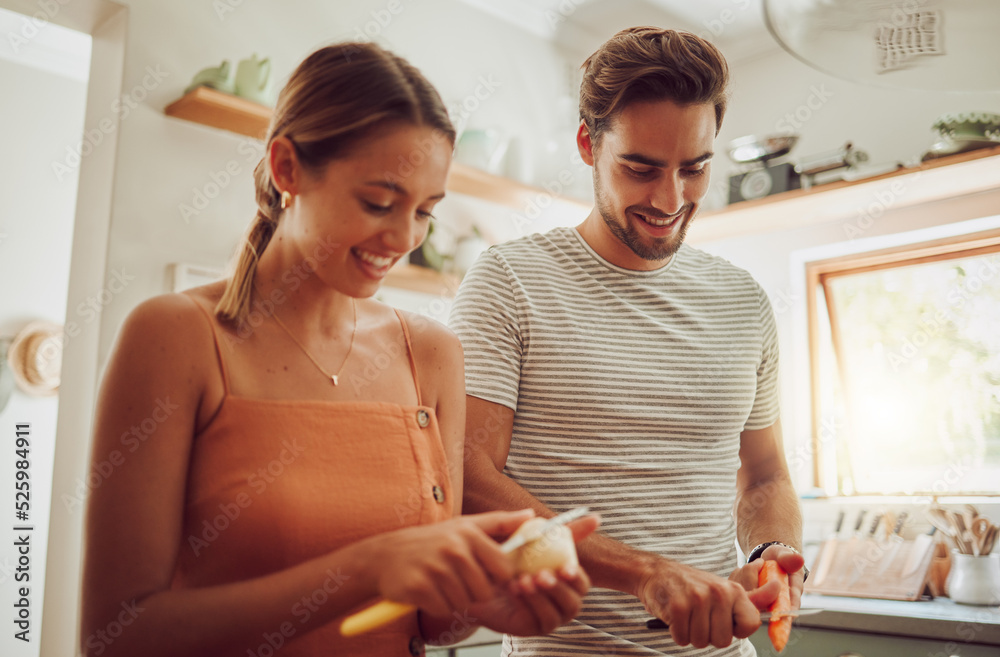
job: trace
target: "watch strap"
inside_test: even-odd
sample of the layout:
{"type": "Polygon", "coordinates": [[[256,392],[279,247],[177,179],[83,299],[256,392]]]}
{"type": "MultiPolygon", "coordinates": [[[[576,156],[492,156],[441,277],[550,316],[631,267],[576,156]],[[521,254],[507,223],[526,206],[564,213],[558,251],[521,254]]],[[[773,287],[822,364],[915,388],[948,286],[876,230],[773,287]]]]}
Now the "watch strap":
{"type": "MultiPolygon", "coordinates": [[[[747,563],[749,563],[760,558],[765,550],[772,545],[777,545],[791,550],[797,554],[801,554],[798,549],[790,545],[777,541],[770,541],[758,545],[751,550],[747,557],[747,563]]],[[[803,566],[803,582],[807,580],[810,571],[809,571],[808,567],[803,566]]]]}

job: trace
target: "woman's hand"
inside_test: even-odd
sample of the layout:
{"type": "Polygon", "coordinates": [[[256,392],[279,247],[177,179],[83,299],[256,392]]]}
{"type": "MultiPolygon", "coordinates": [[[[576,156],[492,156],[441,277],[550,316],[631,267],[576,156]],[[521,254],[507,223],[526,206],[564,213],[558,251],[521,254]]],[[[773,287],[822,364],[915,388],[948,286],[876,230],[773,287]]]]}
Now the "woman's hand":
{"type": "MultiPolygon", "coordinates": [[[[476,622],[496,631],[519,636],[546,635],[576,617],[582,605],[583,599],[590,587],[589,577],[578,565],[570,565],[555,572],[545,568],[534,575],[524,574],[516,576],[492,601],[471,605],[468,615],[476,622]]],[[[579,542],[595,531],[599,524],[599,518],[594,514],[575,521],[567,525],[573,534],[574,542],[579,542]]]]}
{"type": "MultiPolygon", "coordinates": [[[[421,570],[423,574],[410,580],[416,584],[405,587],[394,587],[391,583],[381,592],[386,599],[413,604],[422,609],[422,630],[429,643],[450,643],[468,634],[478,625],[485,625],[497,631],[520,635],[545,635],[575,616],[590,585],[589,577],[577,566],[565,567],[557,573],[547,570],[531,575],[516,576],[511,561],[494,539],[504,540],[534,514],[529,510],[517,512],[495,512],[466,516],[441,523],[413,528],[384,535],[396,549],[412,556],[421,544],[436,550],[440,545],[426,530],[441,528],[468,539],[470,547],[484,540],[491,543],[500,560],[494,570],[484,569],[483,577],[493,582],[484,588],[462,595],[459,585],[466,586],[462,578],[435,579],[441,572],[436,558],[400,561],[391,568],[405,572],[406,562],[414,572],[421,570]],[[461,618],[461,629],[455,627],[455,618],[461,618]],[[392,536],[405,539],[393,541],[392,536]]],[[[566,526],[573,532],[574,541],[581,541],[599,526],[599,517],[592,515],[577,520],[566,526]]],[[[455,554],[451,546],[444,553],[455,554]]],[[[374,559],[385,560],[381,554],[374,559]]]]}
{"type": "Polygon", "coordinates": [[[504,511],[457,517],[443,522],[385,533],[373,538],[372,562],[378,570],[377,584],[380,595],[385,599],[414,605],[434,616],[448,616],[454,611],[465,611],[471,604],[490,601],[496,597],[496,588],[506,585],[515,575],[513,565],[501,550],[498,542],[512,533],[524,522],[534,516],[534,511],[527,509],[515,512],[504,511]]]}
{"type": "Polygon", "coordinates": [[[495,631],[521,636],[545,635],[573,619],[579,612],[584,597],[589,589],[590,580],[579,566],[568,566],[555,573],[547,568],[532,576],[526,574],[517,577],[491,601],[470,606],[468,615],[477,622],[495,631]]]}

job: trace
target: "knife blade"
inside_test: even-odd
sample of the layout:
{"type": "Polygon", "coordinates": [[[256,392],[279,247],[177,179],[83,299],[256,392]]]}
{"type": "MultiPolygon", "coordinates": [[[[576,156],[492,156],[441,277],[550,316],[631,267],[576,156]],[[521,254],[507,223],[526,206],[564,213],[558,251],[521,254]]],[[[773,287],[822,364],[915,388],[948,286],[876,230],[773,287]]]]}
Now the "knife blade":
{"type": "MultiPolygon", "coordinates": [[[[821,608],[805,608],[779,614],[782,618],[786,617],[795,618],[799,616],[803,616],[815,614],[825,610],[821,608]]],[[[669,628],[669,624],[658,618],[653,618],[646,621],[646,627],[649,629],[665,629],[669,628]]],[[[761,623],[771,621],[772,612],[761,612],[761,623]]]]}
{"type": "MultiPolygon", "coordinates": [[[[848,589],[854,586],[860,579],[863,574],[871,563],[871,559],[864,559],[856,558],[854,566],[854,571],[846,585],[848,589]]],[[[884,517],[883,513],[876,513],[867,534],[863,538],[863,540],[873,540],[874,537],[884,517]]]]}
{"type": "Polygon", "coordinates": [[[928,549],[933,549],[934,537],[937,527],[932,526],[929,532],[920,535],[915,538],[908,556],[902,570],[901,577],[905,578],[915,573],[920,564],[924,559],[928,549]]]}
{"type": "MultiPolygon", "coordinates": [[[[381,601],[346,618],[341,625],[341,635],[348,637],[354,636],[377,628],[416,610],[413,605],[386,600],[381,601]]],[[[534,533],[521,535],[507,540],[499,548],[504,553],[510,553],[529,542],[544,536],[546,532],[558,525],[565,525],[590,513],[588,507],[579,507],[553,517],[538,527],[534,533]]]]}
{"type": "Polygon", "coordinates": [[[903,511],[898,515],[896,523],[889,538],[893,545],[888,555],[882,558],[882,563],[879,569],[875,574],[877,576],[884,573],[894,561],[904,541],[901,535],[902,529],[907,519],[908,515],[908,511],[903,511]]]}
{"type": "Polygon", "coordinates": [[[817,563],[814,567],[816,571],[814,585],[821,585],[825,579],[832,565],[836,551],[838,540],[838,536],[841,530],[845,516],[845,512],[842,508],[838,515],[833,533],[825,542],[821,550],[820,557],[817,563]]]}
{"type": "Polygon", "coordinates": [[[589,507],[579,507],[555,516],[539,526],[535,532],[530,534],[523,534],[514,538],[509,539],[500,546],[500,550],[504,553],[510,553],[526,544],[543,536],[550,530],[555,527],[565,525],[578,519],[581,518],[589,513],[589,507]]]}
{"type": "MultiPolygon", "coordinates": [[[[862,527],[868,513],[864,508],[859,509],[854,525],[853,531],[845,548],[847,556],[853,553],[856,542],[863,539],[863,532],[862,527]]],[[[847,578],[851,573],[847,568],[841,567],[837,571],[835,580],[833,584],[839,587],[844,585],[847,578]]]]}

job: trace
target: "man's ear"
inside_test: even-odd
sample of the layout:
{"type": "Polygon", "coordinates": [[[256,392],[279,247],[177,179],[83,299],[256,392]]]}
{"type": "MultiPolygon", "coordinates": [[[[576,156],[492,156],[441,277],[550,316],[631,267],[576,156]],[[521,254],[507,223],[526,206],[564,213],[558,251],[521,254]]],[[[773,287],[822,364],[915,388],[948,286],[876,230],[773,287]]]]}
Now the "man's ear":
{"type": "Polygon", "coordinates": [[[268,153],[268,164],[272,179],[279,192],[288,191],[294,196],[299,193],[299,184],[300,168],[294,146],[287,137],[282,136],[274,139],[271,144],[268,153]]]}
{"type": "Polygon", "coordinates": [[[582,160],[589,166],[593,166],[595,161],[594,154],[594,147],[590,133],[584,121],[581,120],[576,139],[578,150],[582,160]]]}

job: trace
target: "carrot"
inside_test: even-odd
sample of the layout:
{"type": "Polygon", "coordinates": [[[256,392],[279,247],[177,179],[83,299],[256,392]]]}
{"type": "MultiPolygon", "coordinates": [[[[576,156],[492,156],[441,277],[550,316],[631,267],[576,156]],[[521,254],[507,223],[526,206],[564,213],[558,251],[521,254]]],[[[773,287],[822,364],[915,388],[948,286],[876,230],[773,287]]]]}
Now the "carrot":
{"type": "Polygon", "coordinates": [[[772,615],[769,624],[768,633],[773,646],[777,652],[781,652],[787,644],[790,635],[792,616],[783,616],[783,612],[791,612],[790,591],[787,574],[776,561],[769,560],[764,562],[763,568],[759,572],[758,585],[762,586],[771,581],[778,581],[780,585],[779,595],[769,608],[772,615]]]}

